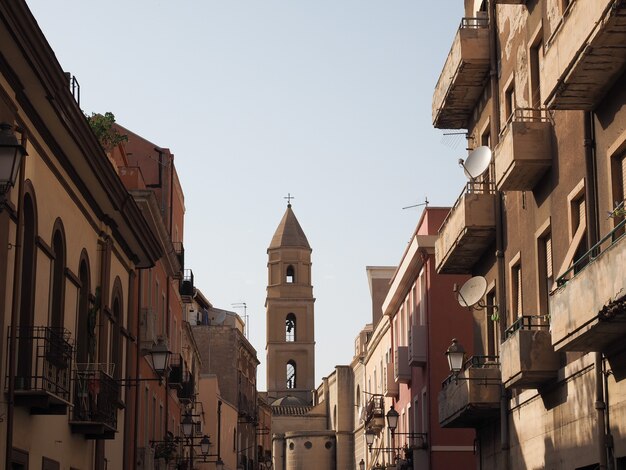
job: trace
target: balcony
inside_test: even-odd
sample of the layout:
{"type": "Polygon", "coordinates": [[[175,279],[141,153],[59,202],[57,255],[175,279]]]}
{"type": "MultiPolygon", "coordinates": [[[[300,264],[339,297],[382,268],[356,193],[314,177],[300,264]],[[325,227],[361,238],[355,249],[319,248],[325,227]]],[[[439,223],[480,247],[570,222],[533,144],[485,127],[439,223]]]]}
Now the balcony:
{"type": "Polygon", "coordinates": [[[545,110],[518,108],[513,114],[502,134],[499,142],[494,151],[496,186],[499,191],[531,191],[539,180],[552,165],[552,123],[545,110]]]}
{"type": "Polygon", "coordinates": [[[608,355],[614,350],[616,346],[623,343],[626,332],[626,279],[623,274],[626,264],[626,241],[623,233],[626,220],[623,220],[606,236],[579,259],[557,281],[558,288],[549,298],[552,332],[552,343],[556,351],[602,352],[608,355]]]}
{"type": "Polygon", "coordinates": [[[178,391],[177,395],[180,401],[190,403],[195,400],[195,383],[193,374],[189,374],[186,380],[182,382],[181,386],[178,391]]]}
{"type": "Polygon", "coordinates": [[[442,390],[439,394],[439,422],[442,428],[469,428],[481,426],[488,420],[500,415],[501,376],[497,356],[473,356],[465,364],[464,368],[457,377],[449,376],[442,384],[442,390]]]}
{"type": "Polygon", "coordinates": [[[591,110],[595,108],[623,71],[626,65],[626,4],[613,0],[596,0],[592,1],[572,1],[564,16],[547,43],[541,80],[543,96],[547,97],[545,103],[548,107],[558,109],[591,110]]]}
{"type": "Polygon", "coordinates": [[[408,346],[400,346],[396,348],[394,358],[394,377],[396,382],[405,383],[411,383],[411,369],[408,362],[408,346]]]}
{"type": "Polygon", "coordinates": [[[184,360],[180,354],[172,354],[170,361],[170,370],[169,374],[168,383],[169,388],[181,390],[184,382],[185,373],[184,368],[184,360]]]}
{"type": "Polygon", "coordinates": [[[474,108],[482,93],[490,66],[488,18],[463,18],[452,45],[433,95],[432,112],[433,124],[435,128],[450,129],[466,129],[474,108]]]}
{"type": "Polygon", "coordinates": [[[75,373],[75,385],[74,408],[70,423],[72,433],[83,434],[86,439],[114,439],[117,428],[117,415],[120,389],[120,385],[112,376],[112,367],[108,364],[78,364],[75,373]]]}
{"type": "Polygon", "coordinates": [[[485,250],[490,246],[495,238],[495,193],[491,183],[479,182],[469,182],[464,189],[440,228],[435,246],[436,269],[438,273],[461,274],[470,273],[473,266],[480,258],[485,250]]]}
{"type": "Polygon", "coordinates": [[[559,365],[559,357],[552,346],[549,325],[543,321],[545,317],[535,316],[522,316],[506,332],[506,341],[502,344],[500,355],[502,374],[502,380],[506,388],[525,389],[535,389],[549,381],[556,378],[559,365]]]}
{"type": "Polygon", "coordinates": [[[365,409],[366,412],[365,417],[365,429],[371,431],[378,433],[385,427],[385,421],[384,398],[380,395],[372,395],[370,398],[365,409]]]}
{"type": "Polygon", "coordinates": [[[195,295],[193,271],[190,269],[185,269],[182,279],[179,286],[179,291],[181,298],[184,303],[191,303],[193,300],[193,296],[195,295]]]}
{"type": "Polygon", "coordinates": [[[385,383],[384,381],[385,388],[384,395],[386,397],[393,397],[397,398],[399,395],[399,384],[395,378],[395,372],[392,363],[387,364],[385,383]]]}
{"type": "Polygon", "coordinates": [[[425,325],[411,325],[409,337],[409,341],[408,356],[409,366],[413,366],[422,367],[426,365],[427,361],[427,330],[425,325]]]}
{"type": "MultiPolygon", "coordinates": [[[[64,415],[70,402],[70,384],[72,364],[72,348],[69,331],[63,328],[19,326],[14,329],[17,342],[17,368],[15,376],[15,405],[30,408],[30,414],[47,415],[64,415]]],[[[9,339],[13,329],[9,328],[9,339]]]]}

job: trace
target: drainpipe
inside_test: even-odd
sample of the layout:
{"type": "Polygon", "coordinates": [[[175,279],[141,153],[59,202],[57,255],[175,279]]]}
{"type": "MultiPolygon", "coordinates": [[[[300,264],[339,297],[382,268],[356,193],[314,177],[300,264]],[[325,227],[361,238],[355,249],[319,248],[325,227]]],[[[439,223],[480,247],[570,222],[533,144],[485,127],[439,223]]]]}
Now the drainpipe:
{"type": "MultiPolygon", "coordinates": [[[[7,424],[6,447],[6,463],[5,468],[12,468],[12,458],[14,419],[16,352],[17,333],[16,328],[19,322],[18,317],[20,308],[21,298],[22,258],[22,244],[24,227],[23,212],[25,170],[25,159],[23,157],[20,165],[19,188],[19,195],[17,204],[16,237],[15,245],[13,285],[13,292],[10,328],[8,368],[7,403],[7,424]]],[[[21,145],[25,146],[24,138],[21,145]]]]}
{"type": "MultiPolygon", "coordinates": [[[[587,241],[590,248],[596,244],[598,240],[597,193],[594,116],[593,112],[584,112],[584,139],[585,161],[585,191],[587,226],[587,241]]],[[[596,352],[594,361],[595,383],[595,402],[594,406],[597,412],[597,445],[599,470],[607,470],[607,445],[605,413],[607,413],[604,395],[603,358],[601,352],[596,352]]]]}
{"type": "MultiPolygon", "coordinates": [[[[497,65],[497,27],[496,2],[492,0],[489,3],[489,33],[490,61],[490,83],[492,107],[490,121],[490,129],[491,145],[494,149],[499,140],[500,120],[499,83],[497,65]]],[[[500,342],[504,342],[506,327],[506,298],[504,254],[503,207],[502,193],[496,189],[495,196],[496,242],[497,285],[497,294],[500,319],[499,320],[500,342]]],[[[500,418],[501,450],[509,450],[508,402],[506,390],[502,383],[500,402],[500,418]]]]}
{"type": "Polygon", "coordinates": [[[138,381],[140,374],[140,367],[141,345],[142,338],[141,333],[141,313],[143,293],[142,291],[143,275],[144,269],[138,270],[137,297],[137,311],[136,320],[137,336],[135,364],[135,377],[137,380],[137,385],[135,389],[134,428],[133,457],[134,465],[137,465],[138,457],[139,425],[140,413],[140,382],[138,381]]]}

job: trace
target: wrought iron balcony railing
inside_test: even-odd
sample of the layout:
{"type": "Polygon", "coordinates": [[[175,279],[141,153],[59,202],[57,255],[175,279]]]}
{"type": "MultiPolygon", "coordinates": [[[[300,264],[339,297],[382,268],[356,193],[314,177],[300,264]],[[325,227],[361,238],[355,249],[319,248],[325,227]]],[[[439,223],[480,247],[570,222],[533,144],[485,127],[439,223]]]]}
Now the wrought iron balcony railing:
{"type": "Polygon", "coordinates": [[[70,332],[63,328],[34,326],[9,327],[9,338],[14,328],[17,345],[17,363],[15,381],[16,404],[31,407],[31,412],[38,414],[43,413],[64,414],[70,399],[70,389],[73,347],[70,341],[70,332]],[[56,404],[61,406],[56,412],[51,410],[56,404]]]}
{"type": "Polygon", "coordinates": [[[74,432],[85,434],[87,438],[112,438],[117,428],[117,419],[120,385],[112,376],[112,364],[77,364],[75,375],[75,391],[73,415],[70,423],[74,432]]]}

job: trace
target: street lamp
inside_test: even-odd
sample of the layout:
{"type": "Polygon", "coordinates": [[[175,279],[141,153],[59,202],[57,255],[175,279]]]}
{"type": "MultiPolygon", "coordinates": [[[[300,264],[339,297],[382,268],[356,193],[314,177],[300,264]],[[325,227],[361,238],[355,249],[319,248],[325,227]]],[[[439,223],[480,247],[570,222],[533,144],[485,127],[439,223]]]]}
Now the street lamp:
{"type": "Polygon", "coordinates": [[[222,458],[218,458],[218,460],[216,462],[216,470],[224,470],[224,462],[220,459],[222,458]]]}
{"type": "Polygon", "coordinates": [[[365,463],[363,459],[361,459],[358,465],[359,465],[359,470],[365,470],[365,463]]]}
{"type": "Polygon", "coordinates": [[[27,154],[24,148],[18,141],[13,131],[13,126],[3,121],[0,125],[0,202],[4,202],[6,193],[8,192],[9,188],[14,186],[15,184],[22,159],[27,154]]]}
{"type": "Polygon", "coordinates": [[[182,422],[182,428],[183,434],[187,437],[191,437],[193,432],[193,420],[191,415],[190,414],[186,414],[182,422]]]}
{"type": "Polygon", "coordinates": [[[389,410],[386,415],[387,424],[389,429],[390,429],[392,435],[392,437],[397,427],[399,417],[399,413],[395,410],[393,405],[392,404],[389,410]]]}
{"type": "Polygon", "coordinates": [[[204,435],[201,441],[200,442],[200,446],[201,452],[205,457],[208,455],[210,446],[211,445],[210,440],[208,435],[204,435]]]}
{"type": "Polygon", "coordinates": [[[452,340],[452,344],[448,347],[445,354],[446,354],[448,361],[450,370],[456,378],[461,371],[463,366],[465,351],[462,345],[459,344],[456,338],[452,340]]]}
{"type": "Polygon", "coordinates": [[[369,430],[368,429],[365,433],[365,436],[366,442],[368,446],[369,451],[371,452],[375,437],[375,433],[373,431],[369,430]]]}
{"type": "Polygon", "coordinates": [[[151,349],[149,354],[151,355],[153,368],[156,374],[161,378],[164,376],[168,368],[171,354],[163,338],[159,338],[157,344],[151,349]]]}

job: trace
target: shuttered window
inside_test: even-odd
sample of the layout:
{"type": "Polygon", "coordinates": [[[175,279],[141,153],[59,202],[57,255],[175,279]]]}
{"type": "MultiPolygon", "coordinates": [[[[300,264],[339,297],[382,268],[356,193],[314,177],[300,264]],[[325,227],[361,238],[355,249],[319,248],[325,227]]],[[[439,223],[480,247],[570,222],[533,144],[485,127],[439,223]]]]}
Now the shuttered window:
{"type": "Polygon", "coordinates": [[[545,243],[546,265],[546,275],[548,279],[553,278],[553,273],[552,250],[552,240],[549,234],[545,239],[545,243]]]}
{"type": "Polygon", "coordinates": [[[510,268],[511,280],[511,317],[510,321],[514,322],[518,318],[523,315],[522,308],[522,278],[521,263],[518,263],[510,268]]]}

